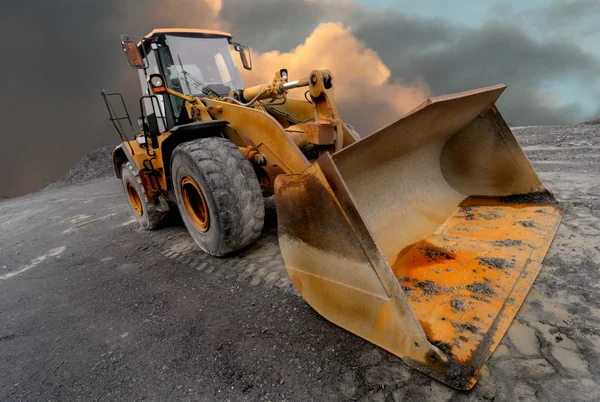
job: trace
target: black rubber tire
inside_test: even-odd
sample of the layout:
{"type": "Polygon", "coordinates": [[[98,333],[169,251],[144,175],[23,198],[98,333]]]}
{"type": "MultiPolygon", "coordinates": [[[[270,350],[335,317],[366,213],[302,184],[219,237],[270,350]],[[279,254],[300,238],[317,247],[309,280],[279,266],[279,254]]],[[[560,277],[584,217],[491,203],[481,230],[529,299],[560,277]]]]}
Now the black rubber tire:
{"type": "Polygon", "coordinates": [[[182,219],[192,237],[202,250],[212,255],[222,256],[235,251],[253,242],[260,236],[264,223],[264,203],[259,182],[252,167],[238,147],[225,138],[211,137],[183,143],[174,148],[171,160],[171,173],[176,200],[182,219]],[[205,199],[208,210],[209,221],[207,230],[203,232],[194,225],[184,205],[180,183],[185,176],[191,177],[199,187],[205,199]]]}
{"type": "Polygon", "coordinates": [[[146,230],[153,230],[158,228],[163,224],[167,217],[168,213],[165,213],[158,210],[156,205],[148,202],[145,191],[140,178],[134,171],[129,161],[121,165],[121,176],[126,198],[134,216],[141,227],[146,230]],[[139,196],[143,213],[140,216],[136,211],[128,195],[128,183],[131,183],[139,196]]]}

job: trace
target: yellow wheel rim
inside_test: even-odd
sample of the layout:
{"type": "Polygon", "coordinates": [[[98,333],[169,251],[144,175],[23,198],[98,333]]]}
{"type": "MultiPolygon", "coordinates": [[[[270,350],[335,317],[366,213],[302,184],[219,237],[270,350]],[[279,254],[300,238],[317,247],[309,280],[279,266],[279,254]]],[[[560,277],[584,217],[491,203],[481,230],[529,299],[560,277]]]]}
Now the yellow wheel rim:
{"type": "Polygon", "coordinates": [[[134,211],[137,215],[142,216],[143,212],[142,203],[138,193],[136,189],[132,183],[128,181],[127,186],[127,193],[130,203],[132,206],[134,211]]]}
{"type": "Polygon", "coordinates": [[[182,200],[188,215],[196,228],[202,232],[206,232],[209,227],[209,218],[208,207],[202,192],[194,179],[186,175],[181,178],[180,185],[182,200]]]}

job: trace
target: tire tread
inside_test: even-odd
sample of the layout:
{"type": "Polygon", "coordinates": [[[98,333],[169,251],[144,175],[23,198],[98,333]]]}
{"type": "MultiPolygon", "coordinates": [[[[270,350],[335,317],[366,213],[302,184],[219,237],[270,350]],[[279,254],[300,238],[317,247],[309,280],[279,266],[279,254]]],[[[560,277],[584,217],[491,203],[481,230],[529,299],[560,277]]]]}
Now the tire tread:
{"type": "Polygon", "coordinates": [[[173,157],[180,152],[189,156],[202,172],[217,206],[219,219],[221,224],[222,240],[218,250],[204,250],[216,255],[221,256],[235,251],[253,242],[260,236],[264,222],[264,203],[259,183],[252,167],[235,144],[226,139],[218,137],[209,137],[183,143],[177,146],[173,153],[173,157]]]}

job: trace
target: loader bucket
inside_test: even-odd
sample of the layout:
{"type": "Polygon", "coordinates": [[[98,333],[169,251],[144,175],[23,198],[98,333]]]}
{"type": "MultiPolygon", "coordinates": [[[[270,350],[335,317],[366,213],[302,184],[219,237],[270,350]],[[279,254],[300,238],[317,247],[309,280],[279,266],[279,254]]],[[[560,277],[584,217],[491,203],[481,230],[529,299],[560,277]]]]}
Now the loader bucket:
{"type": "Polygon", "coordinates": [[[303,173],[278,176],[275,189],[281,251],[291,279],[306,301],[325,318],[402,358],[407,364],[456,389],[469,389],[475,384],[480,369],[499,343],[533,284],[562,217],[563,209],[544,186],[494,104],[506,86],[499,85],[477,90],[431,99],[400,120],[332,155],[325,154],[303,173]]]}

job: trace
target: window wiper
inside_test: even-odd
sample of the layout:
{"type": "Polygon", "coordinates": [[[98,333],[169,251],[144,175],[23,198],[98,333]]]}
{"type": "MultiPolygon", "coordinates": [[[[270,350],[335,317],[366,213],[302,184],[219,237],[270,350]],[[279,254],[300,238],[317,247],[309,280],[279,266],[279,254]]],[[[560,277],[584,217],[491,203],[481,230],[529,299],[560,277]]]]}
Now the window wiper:
{"type": "Polygon", "coordinates": [[[189,73],[184,69],[181,59],[179,55],[177,55],[181,70],[189,90],[190,84],[188,80],[190,78],[192,85],[204,92],[208,95],[212,95],[220,99],[220,95],[189,73]]]}

